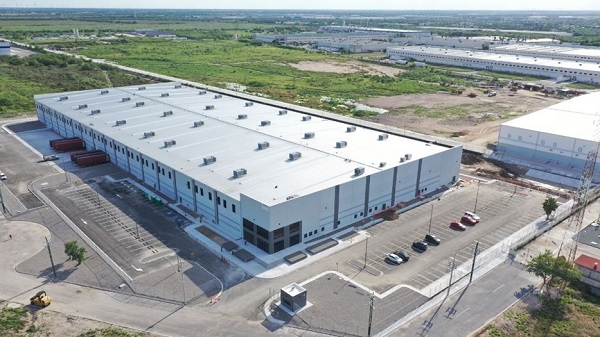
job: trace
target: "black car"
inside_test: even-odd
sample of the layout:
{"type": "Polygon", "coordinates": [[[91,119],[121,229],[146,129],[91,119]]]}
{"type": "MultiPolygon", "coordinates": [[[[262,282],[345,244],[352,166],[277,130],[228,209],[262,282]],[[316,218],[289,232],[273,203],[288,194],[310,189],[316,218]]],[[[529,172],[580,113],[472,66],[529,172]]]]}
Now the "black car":
{"type": "Polygon", "coordinates": [[[424,241],[414,241],[412,245],[413,249],[420,251],[426,251],[428,246],[428,244],[424,241]]]}
{"type": "Polygon", "coordinates": [[[437,246],[440,245],[441,241],[439,238],[434,235],[428,234],[425,237],[424,241],[433,246],[437,246]]]}
{"type": "Polygon", "coordinates": [[[410,254],[403,250],[398,250],[394,252],[394,254],[400,257],[403,261],[407,262],[410,258],[410,254]]]}

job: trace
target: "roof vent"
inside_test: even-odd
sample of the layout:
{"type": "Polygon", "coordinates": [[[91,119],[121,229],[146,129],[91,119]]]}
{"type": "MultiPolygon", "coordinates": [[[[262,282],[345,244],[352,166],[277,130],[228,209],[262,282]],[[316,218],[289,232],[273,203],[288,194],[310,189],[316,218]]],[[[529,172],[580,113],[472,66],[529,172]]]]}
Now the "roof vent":
{"type": "Polygon", "coordinates": [[[94,109],[96,110],[92,110],[91,113],[92,115],[99,114],[101,111],[98,109],[94,109]]]}
{"type": "Polygon", "coordinates": [[[144,138],[149,138],[155,136],[155,132],[153,131],[147,131],[149,132],[144,132],[144,138]]]}
{"type": "Polygon", "coordinates": [[[311,139],[315,137],[315,133],[313,132],[308,132],[304,134],[304,138],[307,139],[311,139]]]}
{"type": "Polygon", "coordinates": [[[163,93],[162,92],[161,97],[167,97],[171,94],[167,93],[163,93]]]}
{"type": "Polygon", "coordinates": [[[243,168],[239,169],[233,170],[233,177],[235,178],[239,178],[245,176],[247,174],[247,170],[243,168]]]}
{"type": "Polygon", "coordinates": [[[339,141],[337,142],[336,143],[336,148],[343,148],[347,147],[347,142],[345,141],[339,141]]]}
{"type": "Polygon", "coordinates": [[[412,158],[412,154],[408,153],[410,154],[405,154],[405,158],[406,160],[410,160],[412,158]]]}
{"type": "Polygon", "coordinates": [[[404,156],[400,158],[400,161],[401,163],[406,161],[406,159],[404,156]]]}
{"type": "Polygon", "coordinates": [[[207,92],[204,90],[200,90],[199,93],[199,95],[205,95],[207,92]]]}
{"type": "Polygon", "coordinates": [[[348,126],[346,132],[354,132],[356,131],[356,127],[354,126],[348,126]]]}
{"type": "Polygon", "coordinates": [[[354,169],[354,175],[357,176],[362,175],[364,173],[365,169],[364,167],[358,167],[354,169]]]}
{"type": "Polygon", "coordinates": [[[109,90],[103,90],[99,93],[102,95],[108,94],[109,92],[109,90]]]}
{"type": "Polygon", "coordinates": [[[176,141],[174,140],[167,140],[169,141],[164,141],[164,146],[167,147],[173,146],[176,145],[176,141]]]}
{"type": "Polygon", "coordinates": [[[307,121],[311,120],[311,116],[303,116],[302,119],[302,121],[307,121]]]}
{"type": "Polygon", "coordinates": [[[60,96],[59,98],[59,102],[60,101],[68,100],[68,96],[60,96]]]}
{"type": "Polygon", "coordinates": [[[239,114],[238,117],[238,119],[247,119],[247,114],[239,114]]]}
{"type": "Polygon", "coordinates": [[[138,90],[146,90],[146,87],[145,86],[142,86],[138,87],[138,90]]]}
{"type": "Polygon", "coordinates": [[[278,114],[281,115],[285,115],[289,112],[286,110],[279,110],[278,114]]]}
{"type": "Polygon", "coordinates": [[[195,121],[194,123],[194,127],[199,127],[204,125],[204,121],[195,121]]]}
{"type": "Polygon", "coordinates": [[[389,135],[388,137],[388,134],[380,134],[378,138],[381,141],[388,139],[389,135]]]}
{"type": "Polygon", "coordinates": [[[253,106],[253,102],[245,102],[245,107],[248,107],[253,106]]]}
{"type": "Polygon", "coordinates": [[[215,96],[214,94],[214,99],[218,99],[222,98],[222,95],[220,94],[216,94],[215,96]]]}
{"type": "Polygon", "coordinates": [[[80,104],[78,108],[79,109],[84,109],[88,107],[88,105],[86,104],[80,104]]]}
{"type": "Polygon", "coordinates": [[[381,168],[385,166],[386,166],[387,163],[385,162],[380,162],[379,167],[381,168]]]}
{"type": "Polygon", "coordinates": [[[205,108],[206,110],[210,110],[214,109],[214,105],[206,105],[205,108]]]}
{"type": "Polygon", "coordinates": [[[271,125],[271,121],[265,120],[266,121],[261,121],[261,126],[266,126],[271,125]]]}
{"type": "Polygon", "coordinates": [[[204,165],[208,165],[216,162],[216,157],[214,156],[208,156],[203,158],[204,165]]]}
{"type": "Polygon", "coordinates": [[[145,102],[136,102],[136,107],[144,106],[145,104],[145,102]]]}
{"type": "Polygon", "coordinates": [[[116,126],[124,125],[126,124],[126,120],[117,120],[116,122],[116,126]]]}
{"type": "Polygon", "coordinates": [[[173,115],[173,111],[171,110],[167,111],[164,111],[163,113],[163,117],[165,117],[173,115]]]}
{"type": "Polygon", "coordinates": [[[125,102],[130,101],[130,97],[123,97],[122,100],[122,102],[125,102]]]}
{"type": "Polygon", "coordinates": [[[259,150],[263,150],[267,148],[269,148],[270,144],[267,142],[259,142],[258,144],[258,148],[259,150]]]}
{"type": "Polygon", "coordinates": [[[299,160],[297,159],[301,158],[301,153],[299,152],[291,152],[293,153],[289,153],[289,160],[293,161],[295,160],[299,160]]]}
{"type": "Polygon", "coordinates": [[[177,89],[178,88],[182,88],[182,85],[181,84],[177,84],[173,87],[177,89]]]}

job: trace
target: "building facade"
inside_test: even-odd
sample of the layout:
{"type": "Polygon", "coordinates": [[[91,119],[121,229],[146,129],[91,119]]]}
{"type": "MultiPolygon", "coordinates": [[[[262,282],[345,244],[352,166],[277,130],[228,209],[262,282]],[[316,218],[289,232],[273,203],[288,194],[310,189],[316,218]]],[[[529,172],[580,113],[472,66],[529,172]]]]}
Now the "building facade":
{"type": "Polygon", "coordinates": [[[100,149],[109,154],[111,162],[177,203],[200,215],[206,225],[234,240],[243,239],[268,253],[274,253],[357,224],[383,210],[445,188],[458,179],[462,147],[444,147],[300,112],[261,102],[260,97],[253,101],[236,97],[233,93],[208,91],[174,83],[163,83],[137,87],[114,88],[55,94],[37,95],[35,101],[39,120],[62,137],[81,137],[89,149],[100,149]]]}
{"type": "Polygon", "coordinates": [[[11,55],[11,46],[9,42],[1,42],[0,40],[0,56],[5,55],[11,55]]]}

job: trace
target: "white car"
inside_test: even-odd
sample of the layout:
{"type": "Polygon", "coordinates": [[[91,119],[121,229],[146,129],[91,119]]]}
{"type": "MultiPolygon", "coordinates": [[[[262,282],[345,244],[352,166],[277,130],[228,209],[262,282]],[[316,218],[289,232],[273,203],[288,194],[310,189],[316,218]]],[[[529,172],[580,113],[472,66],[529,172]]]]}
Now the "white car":
{"type": "Polygon", "coordinates": [[[465,214],[463,215],[471,218],[478,222],[480,221],[480,217],[476,214],[472,212],[467,211],[467,212],[463,213],[465,214]]]}
{"type": "Polygon", "coordinates": [[[0,172],[0,180],[6,180],[7,178],[7,176],[2,172],[0,172]]]}
{"type": "Polygon", "coordinates": [[[404,261],[398,256],[396,254],[390,253],[391,254],[387,254],[385,258],[386,260],[399,265],[400,264],[404,261]]]}

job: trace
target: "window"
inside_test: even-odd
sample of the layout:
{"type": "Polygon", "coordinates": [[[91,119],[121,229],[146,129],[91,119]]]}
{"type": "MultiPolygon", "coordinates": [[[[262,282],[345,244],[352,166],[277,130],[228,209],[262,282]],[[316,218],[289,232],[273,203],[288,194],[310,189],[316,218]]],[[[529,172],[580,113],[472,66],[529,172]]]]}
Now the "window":
{"type": "Polygon", "coordinates": [[[357,218],[357,214],[355,214],[354,216],[355,220],[357,218]]]}
{"type": "Polygon", "coordinates": [[[295,222],[290,225],[289,228],[290,233],[296,232],[300,231],[300,222],[295,222]]]}
{"type": "Polygon", "coordinates": [[[200,188],[200,195],[203,196],[204,196],[204,192],[203,188],[200,188]]]}
{"type": "Polygon", "coordinates": [[[262,250],[268,253],[268,243],[262,240],[258,239],[257,241],[257,245],[256,246],[262,250]]]}
{"type": "Polygon", "coordinates": [[[212,200],[212,193],[210,192],[209,191],[208,196],[209,200],[212,200]]]}
{"type": "Polygon", "coordinates": [[[154,163],[151,164],[152,170],[156,169],[155,168],[154,163]]]}
{"type": "Polygon", "coordinates": [[[198,186],[194,186],[194,191],[197,195],[198,191],[198,186]]]}
{"type": "Polygon", "coordinates": [[[307,234],[310,236],[312,236],[313,235],[312,231],[307,234]]]}
{"type": "Polygon", "coordinates": [[[370,214],[373,210],[371,207],[369,210],[369,212],[370,214]]]}
{"type": "Polygon", "coordinates": [[[189,181],[187,183],[186,181],[187,189],[189,189],[191,188],[191,185],[189,181]]]}
{"type": "Polygon", "coordinates": [[[284,249],[285,248],[284,241],[285,240],[281,240],[279,241],[274,243],[274,252],[278,252],[284,249]]]}
{"type": "Polygon", "coordinates": [[[300,243],[300,235],[299,233],[291,236],[290,235],[289,241],[289,245],[292,246],[300,243]]]}
{"type": "Polygon", "coordinates": [[[244,218],[243,221],[243,225],[244,229],[246,229],[253,232],[254,230],[254,224],[250,221],[244,218]]]}
{"type": "Polygon", "coordinates": [[[321,227],[321,231],[322,233],[325,229],[325,227],[321,227]]]}
{"type": "Polygon", "coordinates": [[[308,234],[306,233],[302,236],[305,238],[307,238],[308,234]]]}
{"type": "Polygon", "coordinates": [[[273,233],[273,238],[276,239],[283,237],[285,233],[284,228],[278,228],[280,229],[276,229],[273,233]]]}
{"type": "Polygon", "coordinates": [[[171,179],[171,173],[169,170],[168,174],[168,178],[171,179]]]}
{"type": "Polygon", "coordinates": [[[217,199],[217,204],[220,205],[221,205],[221,199],[218,195],[216,199],[217,199]]]}
{"type": "Polygon", "coordinates": [[[364,212],[360,212],[360,216],[364,216],[364,212]]]}
{"type": "Polygon", "coordinates": [[[226,208],[227,208],[227,203],[225,199],[223,199],[223,207],[226,208]]]}
{"type": "Polygon", "coordinates": [[[313,233],[316,235],[318,231],[318,230],[315,229],[313,233]]]}
{"type": "Polygon", "coordinates": [[[234,204],[231,205],[232,209],[232,212],[235,213],[236,213],[236,205],[234,204]]]}

